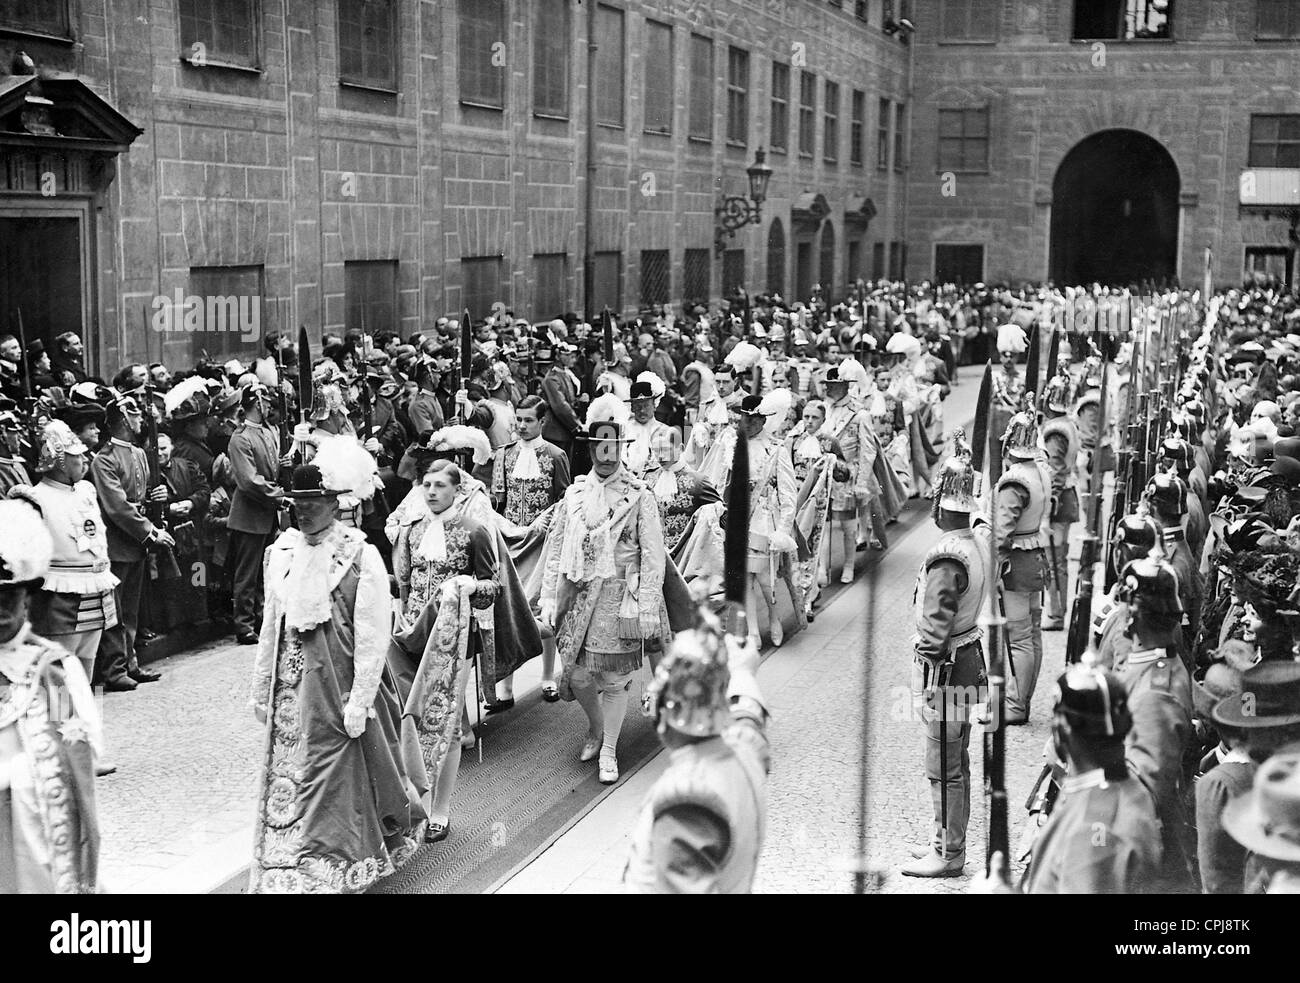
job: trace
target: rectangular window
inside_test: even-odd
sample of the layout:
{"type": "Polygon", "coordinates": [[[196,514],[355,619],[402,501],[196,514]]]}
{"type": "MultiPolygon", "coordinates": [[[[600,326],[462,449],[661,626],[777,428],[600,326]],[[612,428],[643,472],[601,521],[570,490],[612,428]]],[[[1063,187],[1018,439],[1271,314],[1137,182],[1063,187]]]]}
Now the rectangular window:
{"type": "Polygon", "coordinates": [[[640,304],[642,308],[649,308],[655,305],[667,305],[670,301],[670,255],[668,250],[642,250],[640,256],[640,304]]]}
{"type": "Polygon", "coordinates": [[[259,67],[257,11],[256,0],[179,0],[182,57],[192,59],[197,51],[202,50],[205,63],[255,68],[259,67]],[[197,50],[194,45],[203,45],[197,50]]]}
{"type": "Polygon", "coordinates": [[[370,335],[380,331],[398,331],[397,284],[398,262],[394,261],[356,261],[344,263],[345,285],[345,330],[363,330],[370,335]]]}
{"type": "Polygon", "coordinates": [[[736,294],[738,288],[743,289],[745,276],[745,249],[728,249],[723,253],[722,288],[722,296],[730,298],[736,294]]]}
{"type": "Polygon", "coordinates": [[[458,56],[459,60],[459,99],[463,103],[486,108],[505,109],[505,68],[498,56],[506,39],[505,0],[459,0],[458,56]]]}
{"type": "Polygon", "coordinates": [[[621,252],[615,251],[607,251],[594,253],[593,288],[593,300],[597,313],[607,308],[617,316],[622,310],[622,282],[623,268],[621,252]]]}
{"type": "Polygon", "coordinates": [[[812,73],[801,70],[800,77],[799,138],[799,152],[801,156],[812,157],[815,151],[815,128],[816,76],[812,73]]]}
{"type": "Polygon", "coordinates": [[[1300,114],[1251,114],[1250,143],[1248,161],[1248,167],[1279,168],[1300,168],[1300,114]]]}
{"type": "Polygon", "coordinates": [[[854,7],[854,13],[857,18],[864,21],[868,19],[868,0],[855,0],[854,7]]]}
{"type": "Polygon", "coordinates": [[[1300,37],[1300,0],[1256,0],[1256,39],[1294,39],[1300,37]]]}
{"type": "Polygon", "coordinates": [[[570,45],[569,0],[533,0],[534,21],[533,42],[533,110],[536,115],[568,119],[569,114],[570,45]]]}
{"type": "Polygon", "coordinates": [[[600,5],[597,7],[596,26],[597,53],[596,78],[599,82],[596,95],[597,121],[601,125],[620,127],[624,126],[625,50],[625,27],[623,10],[600,5]]]}
{"type": "Polygon", "coordinates": [[[905,142],[906,136],[906,128],[905,121],[906,105],[900,102],[895,104],[894,139],[894,152],[893,169],[897,172],[903,172],[906,167],[905,142]]]}
{"type": "Polygon", "coordinates": [[[1142,40],[1171,38],[1174,0],[1074,0],[1073,40],[1142,40]]]}
{"type": "Polygon", "coordinates": [[[889,278],[894,281],[903,279],[903,254],[900,242],[895,241],[889,244],[889,278]]]}
{"type": "Polygon", "coordinates": [[[190,267],[189,273],[188,296],[197,296],[203,305],[201,325],[203,330],[191,334],[191,353],[195,360],[204,357],[205,348],[208,357],[220,362],[221,356],[232,357],[248,349],[249,343],[241,340],[241,332],[245,335],[259,327],[268,307],[264,294],[264,268],[259,266],[190,267]]]}
{"type": "Polygon", "coordinates": [[[984,249],[983,245],[947,244],[935,244],[935,255],[934,280],[938,283],[954,283],[960,285],[972,285],[984,280],[984,249]]]}
{"type": "Polygon", "coordinates": [[[18,31],[23,31],[63,38],[71,38],[68,0],[6,0],[4,13],[0,13],[0,25],[18,31]]]}
{"type": "Polygon", "coordinates": [[[987,0],[946,0],[940,6],[940,40],[953,42],[970,41],[996,41],[998,5],[987,0]]]}
{"type": "Polygon", "coordinates": [[[871,278],[878,281],[884,278],[886,273],[885,260],[885,244],[882,242],[873,243],[872,250],[872,271],[871,278]]]}
{"type": "Polygon", "coordinates": [[[728,50],[728,95],[727,118],[727,143],[744,147],[748,141],[748,100],[749,78],[749,55],[747,51],[731,46],[728,50]]]}
{"type": "Polygon", "coordinates": [[[769,144],[772,150],[784,152],[788,149],[790,68],[782,62],[773,61],[772,66],[772,81],[769,144]]]}
{"type": "Polygon", "coordinates": [[[688,305],[698,303],[707,305],[710,297],[711,259],[709,249],[686,249],[684,257],[684,277],[683,302],[688,305]]]}
{"type": "Polygon", "coordinates": [[[892,116],[892,108],[890,99],[879,99],[878,118],[877,149],[877,169],[883,171],[888,169],[889,165],[890,135],[890,124],[892,116]]]}
{"type": "Polygon", "coordinates": [[[533,256],[534,278],[533,314],[538,320],[550,320],[558,317],[568,309],[568,256],[562,252],[553,254],[537,254],[533,256]]]}
{"type": "Polygon", "coordinates": [[[674,87],[673,36],[671,26],[648,20],[645,25],[647,31],[644,64],[644,130],[649,133],[672,134],[674,87]]]}
{"type": "Polygon", "coordinates": [[[477,258],[463,258],[461,262],[464,290],[464,306],[476,321],[487,317],[491,311],[491,305],[499,300],[507,300],[502,295],[502,258],[498,256],[477,258]]]}
{"type": "Polygon", "coordinates": [[[824,117],[823,152],[824,161],[828,163],[835,163],[838,159],[838,125],[840,106],[840,95],[839,84],[827,80],[825,85],[823,113],[824,117]]]}
{"type": "Polygon", "coordinates": [[[393,91],[397,88],[396,57],[398,46],[396,32],[396,9],[394,0],[338,0],[339,81],[393,91]]]}
{"type": "Polygon", "coordinates": [[[850,162],[854,165],[861,166],[864,162],[865,98],[865,92],[854,89],[851,96],[850,162]]]}
{"type": "Polygon", "coordinates": [[[947,172],[987,173],[989,169],[989,123],[987,107],[939,110],[938,143],[938,171],[947,172]]]}
{"type": "Polygon", "coordinates": [[[1290,284],[1293,260],[1293,251],[1286,247],[1245,247],[1245,276],[1251,280],[1257,274],[1272,277],[1284,284],[1290,284]]]}
{"type": "Polygon", "coordinates": [[[714,46],[711,39],[693,34],[690,39],[690,62],[689,121],[688,134],[690,139],[711,142],[713,137],[713,118],[714,74],[713,70],[714,46]]]}
{"type": "Polygon", "coordinates": [[[846,274],[846,280],[850,285],[855,284],[857,280],[863,277],[863,271],[861,267],[862,259],[862,240],[850,240],[848,244],[848,252],[846,274]]]}

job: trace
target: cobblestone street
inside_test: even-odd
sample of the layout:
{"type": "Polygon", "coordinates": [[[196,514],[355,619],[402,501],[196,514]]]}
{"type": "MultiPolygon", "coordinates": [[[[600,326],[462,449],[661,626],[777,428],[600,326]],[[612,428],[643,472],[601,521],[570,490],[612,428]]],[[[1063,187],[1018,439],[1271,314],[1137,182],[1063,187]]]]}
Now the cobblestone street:
{"type": "MultiPolygon", "coordinates": [[[[895,531],[890,549],[882,556],[869,555],[867,572],[830,602],[815,622],[768,655],[759,676],[773,714],[770,733],[774,749],[767,840],[755,890],[767,893],[829,893],[849,891],[857,834],[864,657],[871,666],[869,840],[872,862],[893,873],[929,834],[929,795],[922,768],[921,727],[910,718],[909,676],[913,586],[918,562],[935,535],[922,500],[914,500],[895,531]]],[[[120,770],[99,782],[105,884],[119,892],[179,892],[236,890],[251,849],[261,732],[246,704],[253,648],[221,642],[156,663],[165,678],[134,693],[103,697],[110,756],[120,770]]],[[[662,754],[622,783],[498,889],[508,892],[602,892],[619,890],[629,831],[643,796],[665,765],[662,754]]],[[[1045,660],[1031,725],[1007,732],[1007,775],[1014,848],[1025,800],[1040,765],[1052,681],[1064,660],[1064,633],[1045,633],[1045,660]]],[[[982,868],[985,808],[982,796],[981,735],[977,728],[971,739],[974,780],[967,877],[936,881],[913,880],[889,872],[883,891],[905,893],[966,890],[970,878],[982,868]]],[[[968,419],[977,392],[972,372],[944,406],[950,422],[968,419]]],[[[520,695],[537,685],[535,663],[519,674],[520,695]]]]}

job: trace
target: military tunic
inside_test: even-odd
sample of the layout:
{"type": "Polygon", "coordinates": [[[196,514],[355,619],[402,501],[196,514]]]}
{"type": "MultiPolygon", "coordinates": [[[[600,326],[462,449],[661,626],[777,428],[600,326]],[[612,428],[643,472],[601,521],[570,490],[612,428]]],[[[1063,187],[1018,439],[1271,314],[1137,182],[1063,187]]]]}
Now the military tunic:
{"type": "Polygon", "coordinates": [[[985,595],[990,544],[987,525],[976,529],[948,530],[928,552],[920,568],[913,598],[916,614],[915,657],[912,678],[912,692],[925,718],[925,768],[931,791],[934,820],[931,849],[946,861],[964,853],[970,806],[971,777],[969,747],[973,708],[987,699],[979,619],[985,595]],[[947,786],[945,817],[943,788],[947,786]]]}
{"type": "Polygon", "coordinates": [[[1108,776],[1101,768],[1081,775],[1071,775],[1064,781],[1056,807],[1037,839],[1033,856],[1020,887],[1027,894],[1129,894],[1150,892],[1159,867],[1159,832],[1153,803],[1148,791],[1135,777],[1108,776]]]}

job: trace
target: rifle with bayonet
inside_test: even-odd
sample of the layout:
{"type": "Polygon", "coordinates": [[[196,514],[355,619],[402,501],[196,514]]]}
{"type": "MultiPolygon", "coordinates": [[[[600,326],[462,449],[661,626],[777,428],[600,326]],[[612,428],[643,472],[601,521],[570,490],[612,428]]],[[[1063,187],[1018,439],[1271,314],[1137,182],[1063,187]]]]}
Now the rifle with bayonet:
{"type": "MultiPolygon", "coordinates": [[[[1102,456],[1095,452],[1092,462],[1087,506],[1084,511],[1085,525],[1075,597],[1072,605],[1067,637],[1066,660],[1069,665],[1082,661],[1085,653],[1094,648],[1092,626],[1092,604],[1095,580],[1095,569],[1100,553],[1099,529],[1102,511],[1102,456]]],[[[1058,798],[1065,771],[1059,762],[1050,761],[1044,764],[1026,802],[1026,808],[1034,820],[1025,831],[1031,837],[1051,813],[1058,798]]],[[[1101,417],[1105,419],[1109,380],[1109,364],[1102,369],[1100,405],[1101,417]]],[[[1027,844],[1022,843],[1021,860],[1032,850],[1032,840],[1027,844]]]]}

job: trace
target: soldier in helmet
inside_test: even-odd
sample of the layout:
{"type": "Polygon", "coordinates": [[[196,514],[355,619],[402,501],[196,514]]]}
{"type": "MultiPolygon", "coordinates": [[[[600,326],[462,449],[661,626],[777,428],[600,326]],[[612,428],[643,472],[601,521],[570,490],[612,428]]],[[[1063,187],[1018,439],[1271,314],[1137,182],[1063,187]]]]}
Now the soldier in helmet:
{"type": "Polygon", "coordinates": [[[757,682],[758,650],[753,637],[742,639],[723,633],[717,619],[705,613],[701,627],[679,633],[659,665],[648,688],[648,702],[662,742],[669,751],[669,766],[649,792],[634,828],[629,858],[624,877],[628,889],[638,893],[749,893],[764,839],[769,751],[765,730],[767,714],[757,682]]]}
{"type": "Polygon", "coordinates": [[[1151,889],[1159,865],[1159,832],[1151,796],[1139,780],[1131,776],[1126,765],[1124,740],[1132,723],[1125,688],[1118,676],[1086,661],[1070,666],[1057,681],[1052,730],[1053,749],[1068,769],[1056,808],[1038,838],[1031,862],[1019,888],[1029,894],[1141,894],[1151,889]]]}
{"type": "Polygon", "coordinates": [[[1202,593],[1199,558],[1194,556],[1187,538],[1188,492],[1187,486],[1172,469],[1154,475],[1147,486],[1146,500],[1156,521],[1160,524],[1164,553],[1176,572],[1179,597],[1185,613],[1183,621],[1184,633],[1193,640],[1200,624],[1202,593]]]}
{"type": "MultiPolygon", "coordinates": [[[[1200,494],[1193,491],[1190,479],[1195,468],[1192,445],[1176,433],[1167,437],[1161,444],[1161,464],[1166,470],[1171,469],[1192,493],[1185,496],[1186,517],[1185,522],[1185,537],[1192,557],[1198,561],[1202,557],[1209,526],[1204,506],[1200,494]]],[[[1202,490],[1205,481],[1202,477],[1202,490]]]]}
{"type": "Polygon", "coordinates": [[[1117,584],[1123,607],[1114,614],[1097,661],[1118,674],[1127,692],[1132,725],[1125,741],[1126,760],[1152,795],[1161,827],[1163,850],[1162,877],[1165,890],[1176,891],[1192,889],[1190,860],[1196,848],[1190,822],[1187,796],[1191,780],[1183,766],[1193,735],[1191,679],[1176,646],[1183,612],[1178,593],[1178,576],[1157,548],[1150,555],[1129,561],[1122,570],[1117,584]],[[1121,631],[1129,645],[1119,652],[1105,644],[1121,631]]]}
{"type": "Polygon", "coordinates": [[[914,639],[913,693],[925,722],[925,766],[932,797],[934,823],[931,844],[901,871],[904,875],[919,877],[960,876],[964,867],[971,778],[969,752],[972,709],[982,698],[986,685],[979,619],[983,604],[990,546],[987,525],[972,529],[974,473],[961,431],[953,434],[954,452],[937,474],[931,515],[943,534],[928,552],[921,564],[914,597],[917,630],[914,639]]]}
{"type": "Polygon", "coordinates": [[[1067,604],[1064,596],[1068,590],[1068,556],[1071,525],[1079,519],[1079,503],[1077,489],[1077,464],[1080,442],[1077,427],[1068,414],[1072,385],[1067,365],[1062,364],[1056,376],[1047,382],[1044,403],[1044,422],[1041,429],[1041,441],[1051,479],[1051,506],[1048,542],[1049,577],[1047,587],[1047,612],[1042,629],[1055,631],[1063,628],[1067,604]]]}
{"type": "Polygon", "coordinates": [[[1006,705],[1006,724],[1015,725],[1027,723],[1032,697],[1042,661],[1041,595],[1047,579],[1043,529],[1048,517],[1051,481],[1046,466],[1039,461],[1038,430],[1031,413],[1023,411],[1012,417],[1002,438],[1004,469],[994,491],[992,510],[1003,594],[1011,668],[1006,705]]]}
{"type": "MultiPolygon", "coordinates": [[[[1017,364],[1017,357],[1027,351],[1028,341],[1025,331],[1019,325],[1008,323],[997,328],[997,346],[1000,362],[992,377],[992,391],[993,403],[990,416],[990,424],[993,433],[1002,434],[1021,406],[1025,392],[1025,379],[1017,364]]],[[[1000,477],[1003,464],[1002,457],[995,448],[990,460],[990,475],[994,482],[1000,477]]]]}

